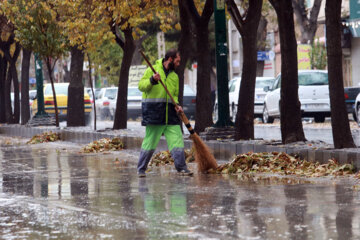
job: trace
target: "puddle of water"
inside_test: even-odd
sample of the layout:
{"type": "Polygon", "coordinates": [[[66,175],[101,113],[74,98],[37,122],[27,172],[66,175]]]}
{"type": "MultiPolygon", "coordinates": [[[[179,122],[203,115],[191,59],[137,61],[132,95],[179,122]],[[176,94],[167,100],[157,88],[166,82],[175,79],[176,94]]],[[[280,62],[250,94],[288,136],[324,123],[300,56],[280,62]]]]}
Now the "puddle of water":
{"type": "MultiPolygon", "coordinates": [[[[353,189],[353,183],[345,179],[332,180],[330,178],[319,180],[267,175],[244,176],[212,175],[197,174],[193,177],[182,177],[177,175],[173,166],[152,169],[145,178],[137,178],[136,171],[138,151],[124,151],[107,154],[79,154],[79,145],[68,148],[56,143],[35,146],[0,147],[0,233],[3,239],[40,238],[78,239],[125,239],[129,238],[148,239],[313,239],[355,239],[360,237],[359,222],[356,217],[359,213],[359,192],[353,189]]],[[[194,165],[189,166],[194,169],[194,165]]]]}

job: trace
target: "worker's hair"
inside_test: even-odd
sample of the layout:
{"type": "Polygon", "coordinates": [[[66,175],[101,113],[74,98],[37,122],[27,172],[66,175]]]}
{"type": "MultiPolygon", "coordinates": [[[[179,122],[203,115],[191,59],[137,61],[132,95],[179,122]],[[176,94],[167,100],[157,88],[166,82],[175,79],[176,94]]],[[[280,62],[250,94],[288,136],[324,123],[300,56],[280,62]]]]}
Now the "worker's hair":
{"type": "Polygon", "coordinates": [[[171,49],[166,52],[164,60],[165,60],[165,61],[169,59],[170,57],[174,59],[179,52],[178,50],[173,48],[174,49],[171,49]]]}

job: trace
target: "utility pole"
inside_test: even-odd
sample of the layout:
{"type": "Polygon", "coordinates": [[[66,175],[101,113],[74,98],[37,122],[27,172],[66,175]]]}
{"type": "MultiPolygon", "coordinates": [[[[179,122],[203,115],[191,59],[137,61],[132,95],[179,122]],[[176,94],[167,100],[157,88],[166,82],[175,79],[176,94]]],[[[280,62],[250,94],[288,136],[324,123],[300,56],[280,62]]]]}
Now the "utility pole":
{"type": "Polygon", "coordinates": [[[227,62],[228,52],[226,37],[227,32],[226,29],[225,4],[225,0],[214,0],[214,6],[215,26],[216,48],[216,65],[217,85],[218,107],[218,120],[213,127],[223,127],[232,126],[235,124],[230,120],[229,103],[228,75],[228,66],[227,62]]]}
{"type": "Polygon", "coordinates": [[[35,72],[36,78],[37,98],[37,104],[38,110],[35,116],[36,117],[40,117],[47,116],[47,114],[44,109],[44,102],[43,83],[42,63],[42,62],[37,53],[35,53],[35,72]]]}
{"type": "Polygon", "coordinates": [[[44,103],[43,81],[42,63],[41,59],[37,53],[35,53],[35,74],[36,78],[37,98],[37,112],[34,117],[29,120],[27,124],[27,125],[32,126],[51,125],[55,125],[55,119],[49,115],[45,112],[44,103]]]}

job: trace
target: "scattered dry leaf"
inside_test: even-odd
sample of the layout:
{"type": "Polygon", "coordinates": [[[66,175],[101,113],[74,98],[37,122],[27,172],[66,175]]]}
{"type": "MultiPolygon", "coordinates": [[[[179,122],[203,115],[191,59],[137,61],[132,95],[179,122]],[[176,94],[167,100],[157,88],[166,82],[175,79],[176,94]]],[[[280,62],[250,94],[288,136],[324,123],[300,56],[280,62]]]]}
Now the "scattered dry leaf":
{"type": "MultiPolygon", "coordinates": [[[[148,166],[161,166],[170,164],[174,164],[174,160],[171,156],[170,152],[168,151],[163,151],[156,153],[151,159],[148,166]]],[[[184,150],[185,154],[185,160],[187,163],[195,161],[194,149],[193,148],[191,149],[186,149],[184,150]]]]}
{"type": "Polygon", "coordinates": [[[115,138],[111,139],[107,138],[104,138],[94,141],[82,148],[81,152],[86,153],[100,152],[109,151],[117,151],[122,150],[124,149],[124,145],[121,139],[119,138],[115,138]]]}
{"type": "Polygon", "coordinates": [[[49,131],[50,132],[45,132],[41,134],[35,135],[26,143],[28,144],[34,144],[46,142],[52,142],[60,140],[60,134],[55,132],[49,131]]]}
{"type": "Polygon", "coordinates": [[[209,173],[235,174],[248,173],[272,173],[288,175],[295,175],[307,177],[334,176],[339,176],[353,174],[355,169],[353,165],[347,164],[339,165],[335,159],[330,159],[327,164],[321,164],[317,162],[309,162],[305,160],[301,160],[299,157],[295,157],[282,152],[274,152],[270,153],[266,152],[262,153],[256,153],[248,152],[250,153],[236,155],[231,162],[221,165],[216,169],[210,169],[209,173]]]}

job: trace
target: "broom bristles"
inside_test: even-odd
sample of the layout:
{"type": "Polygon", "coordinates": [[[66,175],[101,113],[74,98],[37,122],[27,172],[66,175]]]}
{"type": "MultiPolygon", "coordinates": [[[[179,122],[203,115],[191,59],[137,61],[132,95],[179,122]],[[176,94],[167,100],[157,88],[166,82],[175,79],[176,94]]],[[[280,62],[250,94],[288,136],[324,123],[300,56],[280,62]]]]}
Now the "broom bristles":
{"type": "Polygon", "coordinates": [[[192,138],[195,150],[195,161],[197,162],[198,168],[198,172],[205,172],[209,170],[210,169],[216,169],[218,166],[215,157],[211,153],[209,149],[202,140],[195,132],[191,137],[192,138]]]}

